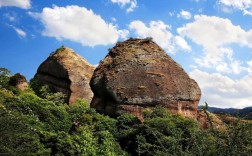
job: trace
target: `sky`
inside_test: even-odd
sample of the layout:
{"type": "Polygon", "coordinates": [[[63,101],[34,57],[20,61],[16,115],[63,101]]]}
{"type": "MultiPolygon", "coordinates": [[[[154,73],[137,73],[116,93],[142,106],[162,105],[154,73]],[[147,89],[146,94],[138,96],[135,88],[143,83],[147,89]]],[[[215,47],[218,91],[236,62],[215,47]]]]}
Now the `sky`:
{"type": "Polygon", "coordinates": [[[241,108],[252,106],[252,0],[154,0],[37,0],[0,0],[0,67],[4,67],[10,70],[14,74],[19,72],[26,76],[29,81],[34,75],[38,67],[49,55],[52,52],[63,45],[71,48],[93,65],[97,65],[108,53],[108,49],[113,47],[119,41],[123,41],[131,37],[145,38],[150,37],[167,52],[167,54],[183,67],[190,77],[196,80],[201,89],[202,93],[200,104],[206,102],[211,106],[225,108],[241,108]]]}

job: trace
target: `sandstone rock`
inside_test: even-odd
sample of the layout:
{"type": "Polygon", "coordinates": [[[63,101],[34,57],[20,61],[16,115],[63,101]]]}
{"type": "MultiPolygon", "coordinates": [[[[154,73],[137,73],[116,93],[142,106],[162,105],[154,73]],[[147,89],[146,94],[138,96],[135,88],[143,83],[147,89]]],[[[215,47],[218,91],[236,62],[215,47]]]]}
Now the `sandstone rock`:
{"type": "Polygon", "coordinates": [[[69,48],[61,47],[51,54],[39,67],[35,76],[39,83],[43,85],[48,85],[53,92],[60,92],[64,93],[67,97],[66,101],[70,104],[76,101],[77,98],[84,98],[90,102],[93,96],[93,94],[90,88],[89,83],[92,76],[95,67],[90,64],[84,59],[73,51],[73,50],[69,48]]]}
{"type": "Polygon", "coordinates": [[[28,88],[28,84],[26,79],[25,76],[21,75],[20,73],[16,73],[15,75],[10,78],[9,83],[11,85],[17,88],[18,89],[23,91],[24,90],[28,88]]]}
{"type": "Polygon", "coordinates": [[[115,47],[111,49],[107,55],[96,69],[90,82],[91,89],[94,93],[94,98],[92,99],[91,106],[100,112],[113,116],[126,112],[134,114],[140,119],[142,119],[142,109],[160,105],[167,108],[172,112],[196,118],[198,103],[200,99],[201,93],[200,89],[195,81],[189,77],[181,67],[163,50],[155,43],[150,39],[130,39],[121,43],[117,43],[115,47]]]}

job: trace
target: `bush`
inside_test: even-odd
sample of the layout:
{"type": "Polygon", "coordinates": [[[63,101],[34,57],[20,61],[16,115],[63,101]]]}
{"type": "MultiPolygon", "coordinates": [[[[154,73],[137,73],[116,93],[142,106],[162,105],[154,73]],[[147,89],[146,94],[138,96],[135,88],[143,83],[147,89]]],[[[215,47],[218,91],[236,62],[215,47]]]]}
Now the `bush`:
{"type": "Polygon", "coordinates": [[[225,129],[219,130],[213,128],[208,130],[200,129],[198,124],[195,120],[177,115],[172,115],[165,109],[161,107],[145,110],[144,116],[146,120],[142,123],[136,117],[130,114],[123,114],[115,118],[111,118],[98,113],[93,109],[89,107],[89,103],[83,99],[79,99],[73,104],[69,106],[64,104],[58,99],[60,95],[48,93],[46,87],[41,92],[44,98],[39,97],[30,91],[21,92],[20,94],[13,94],[12,90],[0,88],[0,155],[40,155],[97,155],[106,156],[129,155],[150,156],[155,155],[159,156],[168,155],[207,156],[247,156],[252,155],[252,123],[238,120],[235,125],[227,125],[225,129]]]}
{"type": "Polygon", "coordinates": [[[4,68],[0,68],[0,89],[3,88],[4,88],[8,89],[9,87],[9,82],[11,74],[11,73],[8,69],[4,68]]]}
{"type": "Polygon", "coordinates": [[[50,150],[46,149],[43,144],[40,143],[40,139],[38,134],[30,127],[27,124],[25,119],[16,112],[14,112],[7,110],[4,106],[0,106],[0,135],[1,133],[0,142],[0,155],[20,155],[22,152],[22,155],[49,155],[50,151],[50,150]]]}

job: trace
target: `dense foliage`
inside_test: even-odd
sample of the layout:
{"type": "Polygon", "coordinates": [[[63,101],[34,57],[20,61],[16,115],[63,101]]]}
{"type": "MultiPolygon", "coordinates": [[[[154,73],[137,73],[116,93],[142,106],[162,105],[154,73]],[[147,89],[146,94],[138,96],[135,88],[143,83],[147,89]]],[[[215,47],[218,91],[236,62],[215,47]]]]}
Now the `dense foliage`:
{"type": "Polygon", "coordinates": [[[61,95],[50,93],[45,86],[40,92],[43,97],[38,97],[31,89],[21,92],[16,92],[9,88],[7,81],[9,74],[1,74],[0,77],[0,137],[0,155],[16,156],[21,155],[27,156],[32,155],[62,155],[71,156],[75,155],[90,156],[112,156],[127,155],[160,156],[176,155],[207,156],[219,156],[223,155],[228,156],[241,156],[252,155],[252,124],[248,122],[238,122],[234,125],[226,125],[225,130],[218,130],[214,129],[206,130],[201,129],[196,121],[177,115],[172,115],[164,109],[158,107],[152,110],[145,110],[145,122],[141,123],[137,118],[129,114],[124,114],[116,118],[112,118],[97,113],[94,109],[90,108],[88,103],[84,100],[80,99],[74,104],[70,105],[63,104],[61,100],[61,95]]]}

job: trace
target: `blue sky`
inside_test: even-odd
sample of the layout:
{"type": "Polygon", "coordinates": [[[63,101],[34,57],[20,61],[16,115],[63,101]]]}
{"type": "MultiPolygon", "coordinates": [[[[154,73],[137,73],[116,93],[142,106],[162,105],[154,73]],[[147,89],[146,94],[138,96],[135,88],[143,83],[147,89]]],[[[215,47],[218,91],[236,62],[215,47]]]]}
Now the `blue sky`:
{"type": "Polygon", "coordinates": [[[131,37],[141,37],[139,38],[151,37],[157,43],[177,62],[182,66],[189,75],[197,81],[202,91],[202,97],[201,104],[207,101],[210,106],[214,106],[226,108],[231,107],[240,108],[252,106],[252,0],[155,0],[49,0],[0,0],[0,41],[1,45],[0,60],[0,67],[8,68],[13,74],[19,72],[23,74],[29,79],[33,77],[40,63],[44,61],[50,53],[62,45],[73,49],[95,66],[104,58],[107,53],[109,48],[113,47],[117,41],[122,41],[131,37]]]}

